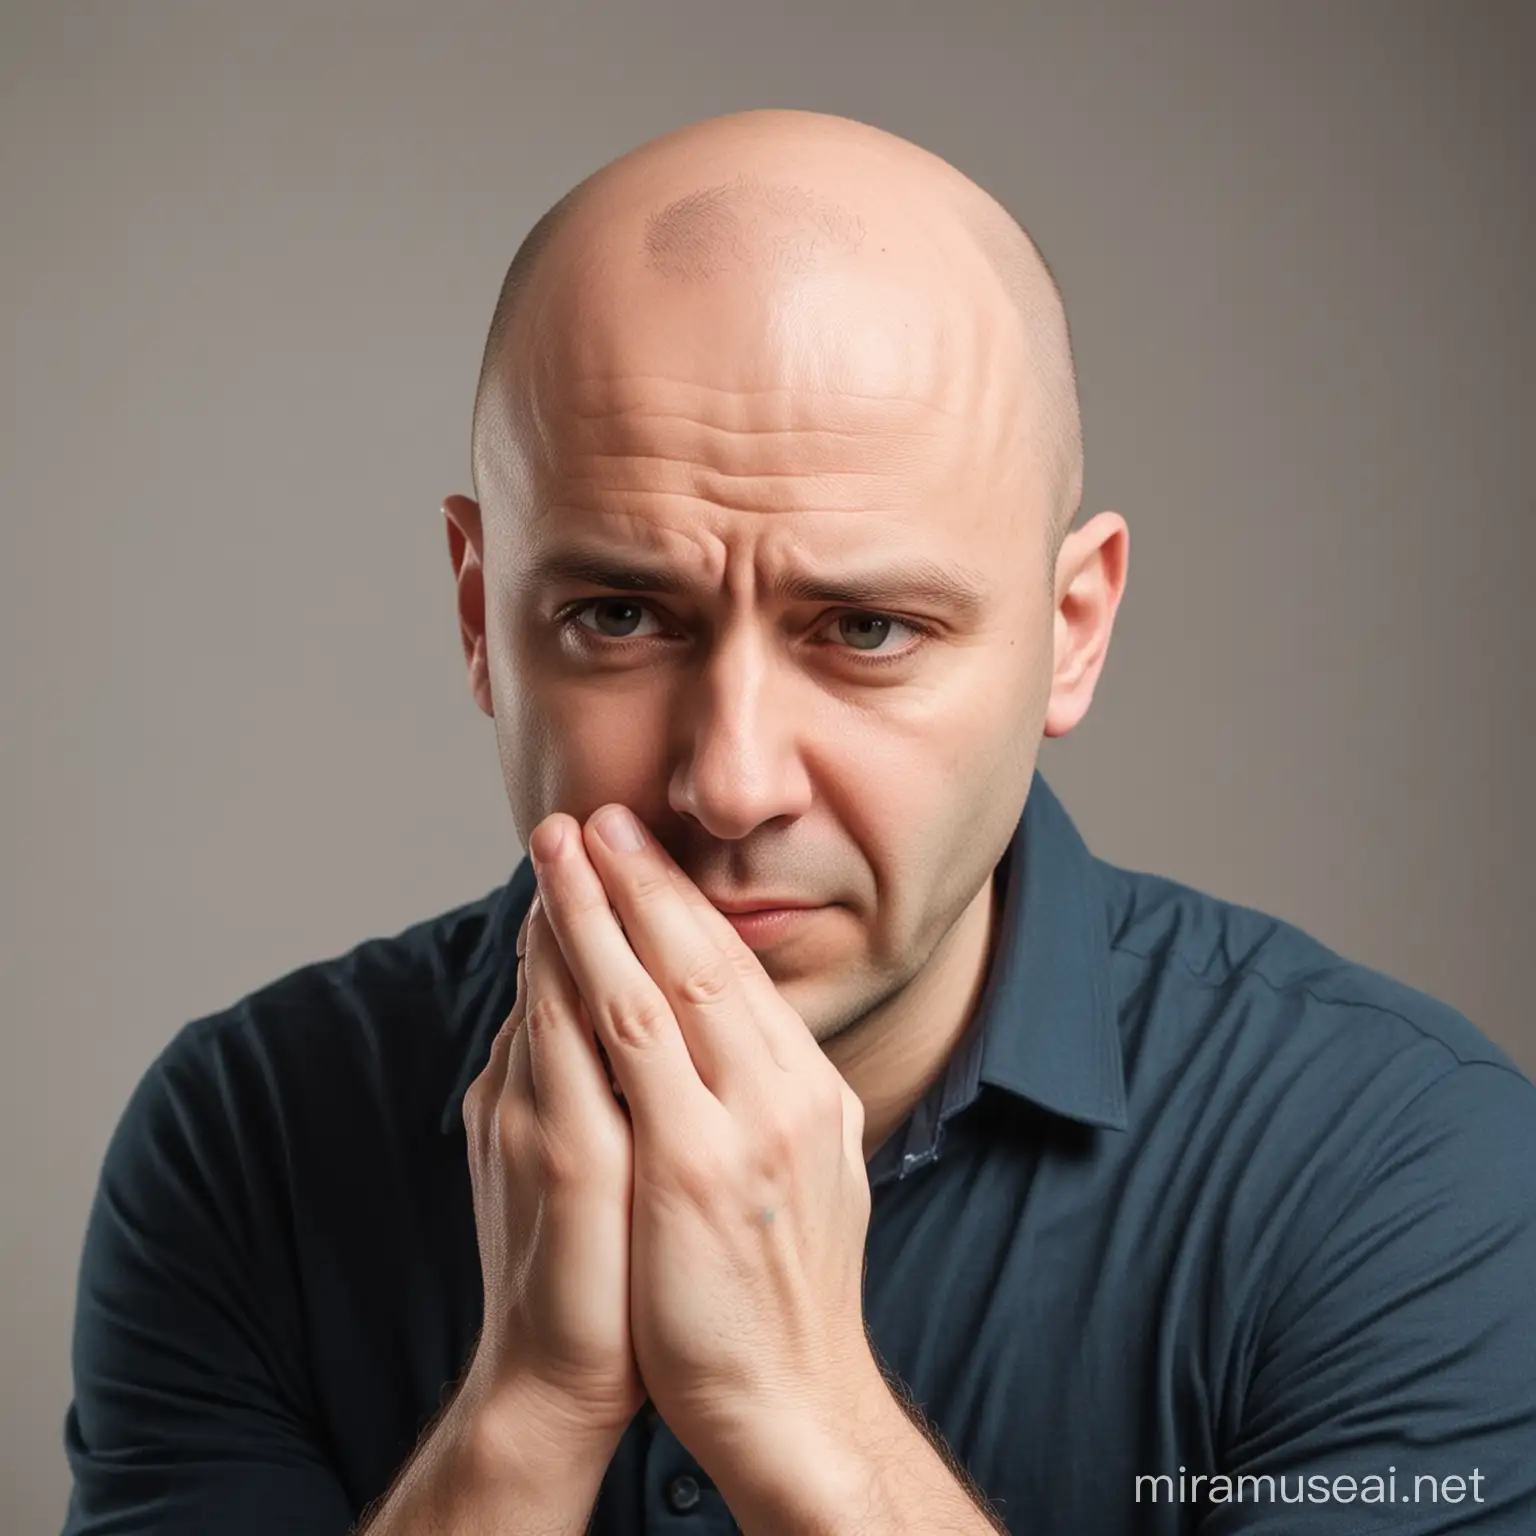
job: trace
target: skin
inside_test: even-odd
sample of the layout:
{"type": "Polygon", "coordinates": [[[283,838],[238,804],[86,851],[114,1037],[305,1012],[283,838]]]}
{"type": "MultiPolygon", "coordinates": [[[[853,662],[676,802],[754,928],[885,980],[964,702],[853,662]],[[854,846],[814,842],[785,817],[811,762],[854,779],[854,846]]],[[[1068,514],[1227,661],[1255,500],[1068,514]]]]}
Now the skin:
{"type": "MultiPolygon", "coordinates": [[[[910,1111],[970,1020],[990,958],[996,904],[991,875],[1020,815],[1042,737],[1067,735],[1090,708],[1126,577],[1128,527],[1107,511],[1066,536],[1047,582],[1047,511],[1033,463],[1016,451],[1006,423],[1031,405],[1027,331],[960,218],[915,229],[910,202],[926,190],[941,207],[974,188],[943,162],[898,139],[814,114],[764,111],[694,125],[625,158],[546,253],[507,350],[523,359],[489,400],[475,472],[482,499],[452,495],[443,502],[471,693],[494,727],[518,839],[558,809],[582,821],[610,800],[632,807],[695,884],[712,891],[790,893],[838,904],[797,944],[764,954],[761,962],[865,1106],[867,1156],[910,1111]],[[808,272],[722,260],[708,279],[681,282],[644,261],[645,219],[670,200],[723,180],[744,163],[763,182],[805,188],[860,220],[865,237],[853,253],[832,242],[808,272]],[[868,668],[859,660],[858,610],[773,602],[762,589],[780,571],[910,555],[973,568],[986,582],[985,611],[962,623],[938,606],[907,605],[896,616],[944,626],[904,663],[868,668]],[[682,570],[694,593],[653,599],[643,615],[610,601],[586,607],[575,622],[605,654],[558,640],[552,615],[605,589],[572,582],[537,592],[519,581],[519,567],[569,535],[682,570]]],[[[920,637],[893,624],[877,651],[892,655],[920,637]]],[[[772,227],[764,244],[815,240],[772,227]]]]}
{"type": "Polygon", "coordinates": [[[1125,583],[1129,533],[1120,515],[1104,511],[1054,544],[1051,521],[1063,490],[1049,437],[1018,426],[1058,419],[1064,382],[1045,365],[1043,284],[1022,260],[1023,287],[999,279],[996,204],[940,159],[867,126],[807,113],[755,112],[690,125],[606,166],[544,253],[488,376],[475,429],[476,497],[444,501],[471,694],[494,726],[514,822],[540,877],[515,1008],[466,1104],[487,1295],[486,1328],[463,1395],[508,1423],[527,1407],[530,1378],[592,1426],[597,1470],[646,1392],[715,1480],[744,1527],[791,1529],[877,1503],[880,1530],[988,1527],[890,1397],[863,1330],[860,1284],[870,1196],[863,1165],[922,1096],[972,1017],[996,939],[995,868],[1019,819],[1042,737],[1069,733],[1089,709],[1125,583]],[[777,578],[917,559],[964,570],[978,588],[973,612],[930,598],[858,606],[776,598],[777,578]],[[573,541],[677,571],[686,591],[532,580],[539,558],[573,541]],[[827,904],[788,941],[753,952],[700,893],[797,895],[827,904]],[[642,853],[618,855],[598,834],[598,810],[628,806],[649,833],[642,853]],[[519,1164],[560,1197],[543,1209],[505,1170],[519,1164]],[[699,219],[700,193],[725,186],[725,201],[699,219]],[[604,1046],[623,1105],[603,1077],[595,1042],[604,1046]]]}

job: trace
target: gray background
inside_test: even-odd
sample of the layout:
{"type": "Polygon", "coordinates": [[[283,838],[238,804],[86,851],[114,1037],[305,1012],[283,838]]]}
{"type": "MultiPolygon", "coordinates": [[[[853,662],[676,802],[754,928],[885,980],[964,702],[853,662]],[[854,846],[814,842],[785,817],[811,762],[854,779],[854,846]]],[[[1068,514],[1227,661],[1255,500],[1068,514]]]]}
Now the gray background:
{"type": "Polygon", "coordinates": [[[464,685],[439,499],[469,484],[469,414],[480,347],[505,262],[533,219],[584,172],[679,123],[746,106],[806,106],[866,119],[946,156],[1024,218],[1062,281],[1077,347],[1087,440],[1085,515],[1114,507],[1132,526],[1129,590],[1093,713],[1040,760],[1097,853],[1290,918],[1343,952],[1453,1003],[1534,1070],[1536,1029],[1529,1005],[1532,730],[1532,252],[1536,5],[1487,3],[963,4],[910,0],[668,4],[4,3],[0,19],[0,655],[0,1003],[5,1269],[0,1396],[0,1505],[9,1532],[57,1530],[68,1484],[60,1446],[75,1265],[100,1155],[131,1087],[177,1027],[292,968],[484,893],[517,861],[490,729],[464,685]]]}

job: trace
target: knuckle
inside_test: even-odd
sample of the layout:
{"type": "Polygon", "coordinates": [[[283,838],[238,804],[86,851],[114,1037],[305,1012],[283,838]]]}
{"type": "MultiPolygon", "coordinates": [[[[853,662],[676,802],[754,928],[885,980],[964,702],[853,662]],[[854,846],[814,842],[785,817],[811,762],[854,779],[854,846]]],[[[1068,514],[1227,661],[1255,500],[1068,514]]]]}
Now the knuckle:
{"type": "Polygon", "coordinates": [[[471,1083],[464,1096],[461,1108],[461,1117],[467,1134],[472,1141],[477,1140],[482,1119],[482,1110],[485,1091],[483,1087],[484,1078],[482,1074],[471,1083]]]}
{"type": "Polygon", "coordinates": [[[845,1122],[860,1132],[864,1130],[866,1123],[866,1113],[863,1101],[851,1088],[846,1088],[841,1097],[845,1122]]]}
{"type": "Polygon", "coordinates": [[[774,1112],[765,1114],[760,1127],[760,1145],[768,1170],[781,1171],[793,1157],[802,1139],[792,1114],[774,1112]]]}
{"type": "Polygon", "coordinates": [[[573,1155],[572,1149],[555,1136],[541,1133],[537,1136],[535,1154],[539,1181],[549,1188],[572,1188],[581,1181],[583,1170],[580,1159],[573,1155]]]}
{"type": "Polygon", "coordinates": [[[525,1016],[525,1026],[529,1033],[530,1039],[536,1035],[542,1037],[559,1022],[560,1010],[558,1002],[548,994],[543,994],[529,1000],[525,1016]]]}
{"type": "Polygon", "coordinates": [[[704,1208],[708,1206],[720,1184],[717,1170],[711,1161],[697,1152],[679,1153],[672,1161],[668,1175],[668,1184],[693,1208],[704,1208]]]}
{"type": "Polygon", "coordinates": [[[651,904],[672,894],[674,879],[670,872],[662,867],[649,867],[633,875],[630,890],[635,901],[641,904],[651,904]]]}
{"type": "Polygon", "coordinates": [[[809,1107],[816,1118],[836,1124],[841,1123],[850,1098],[856,1099],[834,1068],[825,1074],[817,1074],[817,1080],[809,1096],[809,1107]]]}
{"type": "Polygon", "coordinates": [[[603,1010],[606,1028],[622,1047],[644,1047],[654,1040],[662,1025],[664,1005],[656,995],[622,992],[611,997],[605,1002],[603,1010]]]}
{"type": "Polygon", "coordinates": [[[686,1003],[705,1007],[719,1002],[730,990],[731,969],[719,957],[707,957],[693,961],[678,983],[681,1000],[686,1003]]]}

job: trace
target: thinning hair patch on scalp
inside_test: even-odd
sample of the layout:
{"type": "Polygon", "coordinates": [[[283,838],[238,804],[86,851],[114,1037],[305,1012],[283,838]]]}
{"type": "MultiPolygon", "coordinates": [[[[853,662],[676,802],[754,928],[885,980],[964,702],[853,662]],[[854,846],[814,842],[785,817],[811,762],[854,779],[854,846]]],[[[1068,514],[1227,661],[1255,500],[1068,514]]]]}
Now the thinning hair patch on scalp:
{"type": "Polygon", "coordinates": [[[792,184],[767,181],[742,172],[729,181],[688,193],[666,205],[647,219],[642,242],[647,267],[673,280],[685,283],[709,280],[733,267],[801,274],[814,271],[823,252],[855,253],[862,247],[866,232],[862,218],[835,202],[792,184]]]}

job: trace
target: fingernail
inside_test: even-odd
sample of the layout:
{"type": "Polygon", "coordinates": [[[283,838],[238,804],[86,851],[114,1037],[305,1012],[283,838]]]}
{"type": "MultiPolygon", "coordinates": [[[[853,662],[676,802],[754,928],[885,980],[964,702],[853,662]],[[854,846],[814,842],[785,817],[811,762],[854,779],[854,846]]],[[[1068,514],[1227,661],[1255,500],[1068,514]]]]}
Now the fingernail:
{"type": "Polygon", "coordinates": [[[601,838],[609,847],[618,852],[632,853],[644,848],[644,836],[637,820],[626,808],[613,806],[603,810],[596,819],[596,828],[601,838]]]}
{"type": "Polygon", "coordinates": [[[531,834],[529,851],[536,866],[553,859],[558,853],[563,843],[565,832],[565,824],[563,820],[551,824],[543,823],[531,834]]]}

